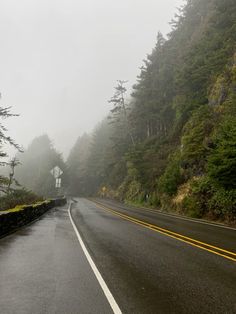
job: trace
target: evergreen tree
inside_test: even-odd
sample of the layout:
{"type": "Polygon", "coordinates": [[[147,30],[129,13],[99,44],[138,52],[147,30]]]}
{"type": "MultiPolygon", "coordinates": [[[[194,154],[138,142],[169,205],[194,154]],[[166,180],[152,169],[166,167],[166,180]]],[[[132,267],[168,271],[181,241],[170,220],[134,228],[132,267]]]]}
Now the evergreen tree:
{"type": "Polygon", "coordinates": [[[87,191],[86,164],[90,153],[91,139],[90,135],[85,133],[80,137],[77,140],[75,144],[71,150],[67,160],[68,174],[68,192],[73,195],[86,195],[87,191]]]}
{"type": "MultiPolygon", "coordinates": [[[[7,157],[7,154],[2,149],[3,144],[9,144],[13,146],[19,151],[21,151],[21,149],[19,145],[15,143],[15,142],[11,137],[6,134],[7,130],[5,126],[1,123],[0,124],[0,167],[5,166],[6,166],[7,162],[2,160],[4,159],[3,158],[7,157]]],[[[18,115],[10,113],[10,107],[1,107],[0,105],[0,120],[3,120],[9,118],[9,117],[18,116],[18,115]]],[[[5,176],[0,174],[0,191],[5,193],[8,189],[7,190],[7,186],[9,186],[9,180],[5,176]]],[[[0,93],[0,97],[1,99],[1,95],[0,93]]]]}
{"type": "Polygon", "coordinates": [[[21,162],[21,166],[16,169],[16,178],[22,185],[40,195],[45,196],[55,196],[57,192],[55,188],[55,179],[49,171],[56,166],[60,167],[63,171],[62,181],[65,185],[66,173],[66,167],[61,154],[57,152],[53,146],[51,141],[48,136],[45,134],[34,139],[24,153],[18,156],[19,161],[21,162]]]}
{"type": "Polygon", "coordinates": [[[232,117],[230,116],[223,122],[216,135],[214,141],[214,147],[212,150],[208,159],[208,175],[217,183],[221,186],[227,189],[236,189],[236,116],[232,117]]]}

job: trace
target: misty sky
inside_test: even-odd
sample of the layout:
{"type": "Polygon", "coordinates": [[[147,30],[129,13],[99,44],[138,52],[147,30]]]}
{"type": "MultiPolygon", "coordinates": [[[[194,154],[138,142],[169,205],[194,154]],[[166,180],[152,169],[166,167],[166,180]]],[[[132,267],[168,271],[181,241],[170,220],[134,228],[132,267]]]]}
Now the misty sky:
{"type": "Polygon", "coordinates": [[[106,102],[112,95],[116,80],[129,80],[130,86],[134,84],[143,60],[154,47],[158,30],[165,34],[170,31],[169,22],[179,6],[183,3],[183,0],[85,0],[0,0],[0,36],[1,40],[0,59],[0,90],[2,94],[1,106],[12,106],[12,111],[20,114],[19,118],[12,118],[5,122],[9,130],[9,134],[20,144],[26,147],[33,137],[46,133],[53,139],[56,148],[66,156],[78,136],[85,131],[90,131],[108,112],[111,106],[106,102]]]}

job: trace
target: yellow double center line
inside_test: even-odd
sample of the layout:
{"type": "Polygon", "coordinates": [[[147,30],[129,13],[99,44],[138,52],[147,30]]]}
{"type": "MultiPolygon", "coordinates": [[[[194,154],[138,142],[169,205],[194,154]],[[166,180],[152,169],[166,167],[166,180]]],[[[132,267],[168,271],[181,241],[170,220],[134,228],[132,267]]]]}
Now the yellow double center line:
{"type": "Polygon", "coordinates": [[[223,257],[232,261],[236,262],[236,253],[228,251],[224,249],[205,243],[194,239],[166,229],[157,226],[135,218],[127,215],[105,206],[98,202],[93,200],[90,200],[93,202],[100,208],[113,214],[123,219],[131,222],[154,231],[165,235],[169,237],[173,238],[186,243],[193,246],[223,257]]]}

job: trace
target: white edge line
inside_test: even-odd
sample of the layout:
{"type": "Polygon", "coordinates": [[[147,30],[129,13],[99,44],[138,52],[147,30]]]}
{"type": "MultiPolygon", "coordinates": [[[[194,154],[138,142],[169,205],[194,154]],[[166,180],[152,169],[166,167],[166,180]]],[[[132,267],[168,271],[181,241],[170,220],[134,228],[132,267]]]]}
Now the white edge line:
{"type": "Polygon", "coordinates": [[[204,221],[192,219],[187,217],[182,217],[175,214],[165,213],[161,212],[157,210],[154,210],[142,207],[136,208],[143,210],[147,210],[153,213],[159,214],[165,216],[172,217],[178,219],[179,219],[196,223],[208,225],[215,227],[217,227],[231,230],[236,231],[236,228],[223,225],[215,223],[208,222],[204,220],[204,221]]]}
{"type": "Polygon", "coordinates": [[[106,284],[100,273],[92,259],[87,249],[86,248],[84,243],[74,222],[72,218],[71,211],[71,207],[72,203],[71,201],[68,210],[70,220],[78,239],[84,253],[96,277],[108,301],[112,309],[115,314],[122,314],[122,313],[112,294],[106,284]]]}
{"type": "MultiPolygon", "coordinates": [[[[130,209],[145,211],[151,212],[152,213],[174,218],[200,224],[209,225],[215,227],[227,229],[231,230],[236,231],[236,228],[223,225],[216,223],[212,223],[205,220],[197,219],[181,216],[177,214],[167,213],[159,211],[161,210],[150,209],[152,208],[138,207],[127,205],[131,207],[130,209]]],[[[105,203],[104,203],[100,203],[101,205],[108,206],[113,206],[105,203]]],[[[96,203],[92,201],[94,200],[89,199],[87,199],[91,202],[96,203]]],[[[120,204],[121,208],[122,210],[122,205],[124,204],[120,204]]],[[[126,205],[125,203],[124,205],[126,205]]],[[[123,209],[125,209],[124,207],[123,209]]],[[[99,201],[98,202],[99,204],[99,201]]]]}

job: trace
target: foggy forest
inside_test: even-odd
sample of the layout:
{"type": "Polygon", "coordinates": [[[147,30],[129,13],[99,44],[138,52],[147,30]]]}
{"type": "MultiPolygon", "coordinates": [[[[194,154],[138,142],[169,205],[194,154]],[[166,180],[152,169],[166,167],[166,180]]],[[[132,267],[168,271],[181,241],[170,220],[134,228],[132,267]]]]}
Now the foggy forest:
{"type": "MultiPolygon", "coordinates": [[[[236,0],[210,0],[160,1],[133,2],[119,3],[102,1],[100,6],[92,0],[81,6],[71,0],[67,6],[62,0],[58,5],[43,3],[41,9],[53,5],[48,12],[27,8],[38,17],[45,13],[36,30],[45,36],[45,42],[35,37],[27,25],[34,25],[34,17],[26,18],[25,11],[4,2],[5,8],[12,9],[12,20],[22,14],[21,26],[32,40],[31,46],[23,39],[14,53],[23,56],[35,48],[35,57],[22,56],[30,68],[24,68],[25,82],[18,69],[14,70],[17,60],[9,55],[15,77],[0,75],[0,93],[0,254],[5,270],[0,275],[1,313],[111,313],[193,313],[236,313],[235,269],[236,180],[236,0]],[[88,271],[72,241],[73,227],[85,254],[110,305],[109,311],[95,292],[97,281],[93,284],[87,297],[85,286],[81,286],[88,271]],[[32,292],[18,292],[27,280],[32,283],[32,292]],[[29,301],[31,293],[35,295],[42,293],[43,297],[35,302],[29,301]],[[13,247],[22,242],[23,253],[13,247]],[[9,301],[13,291],[17,291],[14,302],[9,301]],[[99,271],[111,290],[104,287],[99,271]],[[35,280],[36,266],[40,269],[40,275],[35,280]],[[46,302],[45,311],[41,312],[41,302],[46,302]],[[14,305],[23,309],[19,312],[12,310],[14,305]],[[46,294],[47,289],[53,295],[51,301],[46,294]],[[40,49],[47,43],[49,52],[40,49]],[[4,255],[9,243],[10,255],[4,255]],[[47,52],[51,58],[44,64],[47,52]],[[40,73],[40,67],[50,69],[40,73]],[[75,275],[68,275],[71,267],[75,275]],[[161,24],[162,15],[167,24],[161,24]],[[12,88],[6,87],[14,81],[12,88]],[[94,302],[89,301],[89,293],[94,302]]],[[[31,5],[24,1],[23,8],[31,5]]],[[[7,23],[9,33],[14,33],[7,23]]]]}
{"type": "MultiPolygon", "coordinates": [[[[117,85],[110,92],[111,97],[107,100],[111,111],[98,123],[92,132],[79,135],[75,143],[64,159],[47,134],[36,136],[24,151],[17,153],[14,179],[19,185],[11,185],[11,194],[28,194],[31,202],[32,192],[42,198],[56,195],[53,177],[49,173],[56,164],[63,170],[62,181],[62,194],[85,196],[98,195],[132,203],[158,207],[168,210],[180,212],[193,217],[231,220],[235,220],[235,180],[236,176],[235,141],[235,31],[235,6],[233,1],[190,1],[182,7],[171,22],[172,31],[165,37],[159,32],[153,49],[144,60],[130,95],[127,94],[127,81],[117,80],[117,85]]],[[[6,175],[1,177],[1,188],[4,193],[9,185],[9,168],[5,167],[1,170],[6,175]]],[[[15,145],[5,132],[3,123],[1,133],[1,142],[7,141],[15,145]]],[[[1,107],[1,118],[9,117],[11,113],[7,107],[1,107]]],[[[1,201],[4,210],[9,205],[4,194],[1,201]]]]}

